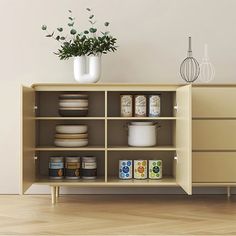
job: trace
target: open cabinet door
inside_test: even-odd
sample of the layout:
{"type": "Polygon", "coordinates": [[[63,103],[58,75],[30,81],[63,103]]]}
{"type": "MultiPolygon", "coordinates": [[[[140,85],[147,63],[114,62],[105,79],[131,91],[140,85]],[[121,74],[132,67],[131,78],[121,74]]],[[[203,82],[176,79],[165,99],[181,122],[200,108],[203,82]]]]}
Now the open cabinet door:
{"type": "Polygon", "coordinates": [[[192,94],[191,96],[192,86],[190,85],[185,85],[177,89],[176,94],[176,101],[177,107],[176,118],[177,116],[176,125],[176,146],[177,150],[176,171],[176,180],[179,185],[190,195],[192,194],[192,94]]]}
{"type": "Polygon", "coordinates": [[[22,87],[22,102],[21,100],[22,107],[21,122],[22,128],[21,137],[22,141],[21,144],[22,149],[21,156],[21,194],[24,194],[27,189],[32,185],[35,180],[35,162],[34,158],[35,154],[34,152],[35,144],[35,112],[34,108],[35,104],[35,91],[31,88],[26,87],[22,87]]]}

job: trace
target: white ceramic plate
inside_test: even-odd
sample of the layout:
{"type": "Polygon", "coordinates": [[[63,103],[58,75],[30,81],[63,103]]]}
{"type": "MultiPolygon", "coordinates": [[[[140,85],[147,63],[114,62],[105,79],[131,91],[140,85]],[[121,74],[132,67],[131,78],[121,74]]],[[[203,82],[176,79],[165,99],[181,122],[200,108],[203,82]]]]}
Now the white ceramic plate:
{"type": "Polygon", "coordinates": [[[59,147],[80,147],[87,146],[88,144],[88,139],[55,139],[54,142],[55,145],[59,147]]]}
{"type": "Polygon", "coordinates": [[[57,133],[68,134],[76,134],[87,133],[88,129],[88,126],[86,125],[56,125],[56,131],[57,133]]]}

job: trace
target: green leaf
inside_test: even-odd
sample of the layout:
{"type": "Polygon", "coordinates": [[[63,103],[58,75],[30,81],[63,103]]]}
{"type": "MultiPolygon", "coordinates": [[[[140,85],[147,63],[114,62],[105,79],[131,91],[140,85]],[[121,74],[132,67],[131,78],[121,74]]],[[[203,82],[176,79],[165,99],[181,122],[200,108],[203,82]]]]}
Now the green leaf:
{"type": "Polygon", "coordinates": [[[71,29],[70,34],[75,35],[77,32],[75,29],[71,29]]]}
{"type": "Polygon", "coordinates": [[[86,8],[87,11],[91,11],[91,9],[90,8],[86,8]]]}
{"type": "Polygon", "coordinates": [[[60,37],[61,40],[65,40],[65,37],[61,36],[63,37],[60,37]]]}
{"type": "Polygon", "coordinates": [[[72,23],[68,23],[69,28],[70,27],[73,27],[74,23],[73,21],[72,23]]]}
{"type": "Polygon", "coordinates": [[[46,37],[52,37],[54,34],[54,32],[51,34],[46,35],[46,37]]]}
{"type": "Polygon", "coordinates": [[[89,31],[85,30],[84,33],[85,34],[89,34],[89,31]]]}
{"type": "Polygon", "coordinates": [[[109,26],[109,22],[105,22],[104,24],[106,27],[109,26]]]}
{"type": "Polygon", "coordinates": [[[72,22],[73,20],[73,18],[72,17],[68,17],[68,20],[69,18],[72,22]]]}
{"type": "Polygon", "coordinates": [[[98,30],[95,28],[91,28],[88,30],[92,33],[94,33],[98,30]]]}
{"type": "Polygon", "coordinates": [[[93,15],[91,15],[90,14],[89,19],[91,19],[95,16],[93,15]]]}
{"type": "Polygon", "coordinates": [[[96,22],[97,21],[93,21],[89,20],[89,21],[93,26],[96,22]]]}
{"type": "Polygon", "coordinates": [[[61,27],[56,29],[60,32],[64,31],[63,30],[63,28],[62,29],[61,27]]]}
{"type": "Polygon", "coordinates": [[[47,26],[46,25],[42,25],[41,29],[44,30],[48,29],[47,28],[47,26]]]}
{"type": "Polygon", "coordinates": [[[60,40],[60,36],[57,36],[56,39],[58,42],[60,40]]]}

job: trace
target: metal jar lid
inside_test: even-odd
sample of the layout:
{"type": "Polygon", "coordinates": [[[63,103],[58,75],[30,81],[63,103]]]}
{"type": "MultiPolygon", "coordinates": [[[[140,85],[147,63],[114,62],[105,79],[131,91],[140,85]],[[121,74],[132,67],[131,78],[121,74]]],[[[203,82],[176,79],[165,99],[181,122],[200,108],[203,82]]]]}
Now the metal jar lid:
{"type": "Polygon", "coordinates": [[[70,156],[72,157],[65,157],[65,161],[68,162],[80,162],[80,157],[76,157],[70,156]]]}
{"type": "Polygon", "coordinates": [[[64,157],[60,157],[54,156],[55,157],[50,157],[50,161],[55,162],[63,162],[64,161],[64,157]]]}
{"type": "Polygon", "coordinates": [[[96,157],[92,156],[84,156],[86,157],[82,157],[82,162],[96,162],[96,157]]]}

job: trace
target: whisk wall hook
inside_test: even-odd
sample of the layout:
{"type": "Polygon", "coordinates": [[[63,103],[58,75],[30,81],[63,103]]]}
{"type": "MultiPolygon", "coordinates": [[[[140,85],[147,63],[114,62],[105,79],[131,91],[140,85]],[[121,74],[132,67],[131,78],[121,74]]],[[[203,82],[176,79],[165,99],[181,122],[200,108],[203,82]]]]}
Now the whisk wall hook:
{"type": "Polygon", "coordinates": [[[181,64],[180,69],[180,73],[182,78],[188,83],[193,83],[198,77],[200,73],[200,68],[199,64],[196,59],[192,56],[192,46],[191,37],[189,37],[189,45],[188,49],[187,56],[181,64]]]}

